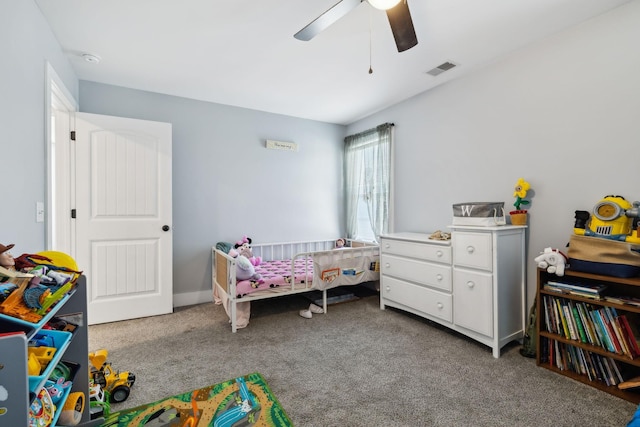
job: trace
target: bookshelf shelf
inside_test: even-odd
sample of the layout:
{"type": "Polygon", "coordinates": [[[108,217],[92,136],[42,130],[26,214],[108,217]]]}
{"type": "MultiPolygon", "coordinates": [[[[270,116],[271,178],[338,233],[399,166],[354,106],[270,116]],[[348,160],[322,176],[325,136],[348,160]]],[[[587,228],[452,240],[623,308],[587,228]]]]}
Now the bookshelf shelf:
{"type": "Polygon", "coordinates": [[[640,388],[622,388],[618,385],[640,375],[640,352],[634,346],[640,338],[640,306],[607,300],[605,296],[614,296],[627,299],[640,299],[640,278],[619,278],[567,270],[562,278],[538,268],[537,293],[537,348],[536,361],[537,365],[639,405],[640,403],[640,388]],[[549,289],[548,282],[560,282],[572,285],[606,285],[606,289],[592,298],[549,289]]]}

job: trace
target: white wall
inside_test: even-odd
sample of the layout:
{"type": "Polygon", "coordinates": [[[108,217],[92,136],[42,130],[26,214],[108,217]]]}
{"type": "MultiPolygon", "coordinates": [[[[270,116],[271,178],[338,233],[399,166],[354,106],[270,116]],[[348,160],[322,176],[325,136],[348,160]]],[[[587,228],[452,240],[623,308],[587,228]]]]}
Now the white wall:
{"type": "Polygon", "coordinates": [[[640,141],[640,1],[635,1],[614,11],[524,49],[498,62],[348,126],[347,133],[351,134],[386,121],[395,122],[396,148],[396,202],[395,231],[430,231],[446,228],[450,223],[452,203],[474,201],[504,201],[507,208],[512,208],[514,185],[520,176],[532,184],[528,241],[528,286],[530,303],[535,289],[535,256],[547,246],[564,248],[572,232],[575,209],[589,210],[606,194],[619,194],[630,200],[640,200],[640,172],[638,150],[640,141]]]}
{"type": "Polygon", "coordinates": [[[0,160],[2,176],[3,201],[0,210],[0,243],[7,244],[14,243],[16,247],[12,251],[16,256],[23,253],[32,253],[44,250],[46,234],[45,223],[36,223],[36,202],[44,202],[46,185],[45,133],[45,86],[46,64],[49,62],[74,98],[78,98],[78,81],[69,63],[34,1],[14,0],[1,0],[0,5],[0,160]]]}
{"type": "Polygon", "coordinates": [[[174,290],[176,306],[211,300],[211,248],[218,241],[236,241],[246,234],[256,243],[318,239],[336,239],[344,230],[342,205],[342,148],[345,127],[240,108],[89,82],[80,81],[80,110],[85,112],[168,122],[173,124],[173,202],[174,290]],[[265,149],[265,139],[295,142],[299,148],[298,152],[265,149]]]}

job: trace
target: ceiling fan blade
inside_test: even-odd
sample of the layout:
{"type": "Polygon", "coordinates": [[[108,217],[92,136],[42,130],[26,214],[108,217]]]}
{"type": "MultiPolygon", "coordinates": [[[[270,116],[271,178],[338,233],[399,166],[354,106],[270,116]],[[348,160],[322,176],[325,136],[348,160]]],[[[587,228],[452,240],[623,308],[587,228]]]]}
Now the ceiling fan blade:
{"type": "Polygon", "coordinates": [[[333,6],[317,18],[294,35],[297,40],[308,41],[327,28],[345,15],[360,4],[362,0],[342,0],[333,6]]]}
{"type": "Polygon", "coordinates": [[[398,52],[402,52],[415,46],[418,42],[407,2],[406,0],[402,0],[396,6],[386,11],[393,35],[397,46],[398,52]]]}

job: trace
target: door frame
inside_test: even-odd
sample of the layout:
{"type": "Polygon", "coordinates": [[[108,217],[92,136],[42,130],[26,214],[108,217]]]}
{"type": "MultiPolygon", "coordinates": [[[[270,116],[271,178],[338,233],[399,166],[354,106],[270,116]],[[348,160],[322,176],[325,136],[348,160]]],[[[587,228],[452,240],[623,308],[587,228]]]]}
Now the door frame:
{"type": "Polygon", "coordinates": [[[75,248],[73,222],[70,215],[53,215],[58,203],[64,203],[71,207],[75,198],[74,174],[75,168],[73,152],[70,148],[70,135],[55,143],[68,145],[70,155],[67,159],[54,156],[53,148],[54,142],[54,124],[52,118],[52,114],[55,109],[66,113],[69,121],[69,125],[71,129],[75,113],[78,109],[78,105],[75,99],[68,90],[51,64],[47,61],[45,77],[45,128],[46,180],[45,225],[45,246],[47,250],[61,250],[75,256],[75,248]],[[59,182],[54,175],[57,168],[66,168],[70,171],[67,182],[59,182]],[[55,235],[67,235],[71,248],[59,248],[55,240],[55,235]],[[60,193],[68,195],[69,200],[59,201],[55,195],[60,193]],[[55,191],[61,188],[67,188],[66,192],[55,191]]]}

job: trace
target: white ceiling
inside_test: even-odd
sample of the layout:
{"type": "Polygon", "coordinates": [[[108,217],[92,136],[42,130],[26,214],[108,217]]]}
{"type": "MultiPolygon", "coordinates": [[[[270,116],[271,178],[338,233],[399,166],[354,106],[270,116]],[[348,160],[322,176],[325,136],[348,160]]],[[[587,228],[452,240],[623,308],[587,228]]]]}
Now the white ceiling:
{"type": "Polygon", "coordinates": [[[335,4],[334,0],[35,0],[49,24],[80,79],[339,124],[347,124],[492,62],[526,45],[631,1],[621,0],[408,0],[418,40],[417,46],[403,53],[397,52],[385,13],[375,9],[365,2],[309,42],[294,39],[293,34],[335,4]],[[447,61],[457,63],[457,67],[435,78],[425,72],[447,61]],[[100,64],[88,63],[81,58],[82,52],[101,56],[100,64]],[[370,58],[374,74],[369,74],[370,58]]]}

